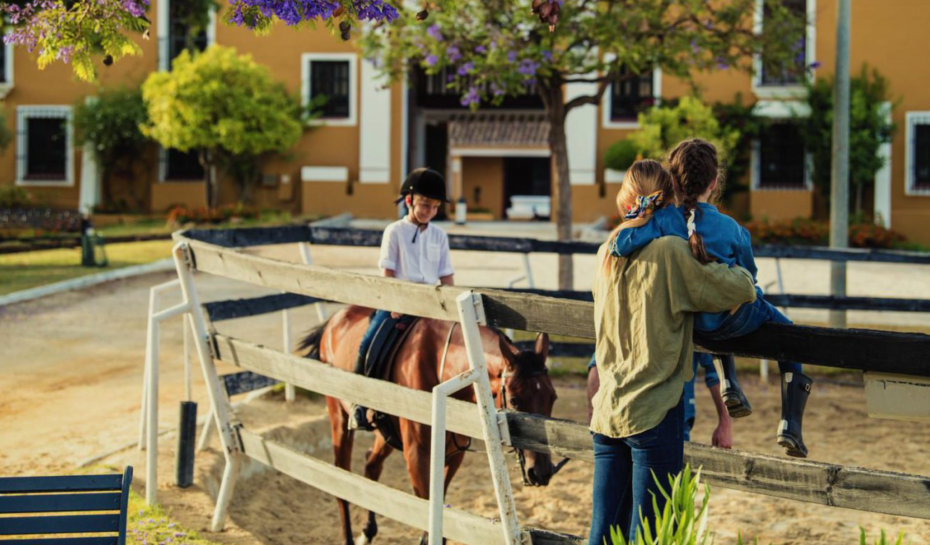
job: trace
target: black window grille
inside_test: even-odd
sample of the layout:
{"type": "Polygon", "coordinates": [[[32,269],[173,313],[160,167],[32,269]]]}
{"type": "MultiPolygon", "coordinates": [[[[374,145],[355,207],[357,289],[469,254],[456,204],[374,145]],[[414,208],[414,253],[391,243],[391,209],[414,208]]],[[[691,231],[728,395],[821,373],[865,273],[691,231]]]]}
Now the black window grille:
{"type": "Polygon", "coordinates": [[[172,181],[204,181],[204,170],[199,161],[199,152],[196,150],[185,152],[175,149],[166,149],[167,156],[165,178],[172,181]]]}
{"type": "Polygon", "coordinates": [[[618,80],[611,83],[610,96],[610,120],[635,120],[640,112],[655,104],[653,74],[651,70],[644,74],[632,75],[626,66],[620,68],[618,80]]]}
{"type": "MultiPolygon", "coordinates": [[[[443,67],[435,74],[427,74],[424,69],[419,66],[415,66],[412,73],[413,86],[416,93],[416,103],[419,107],[441,109],[468,109],[460,103],[467,89],[472,86],[472,76],[456,77],[456,67],[443,67]],[[450,86],[454,82],[458,83],[450,86]]],[[[482,102],[481,109],[493,108],[504,109],[537,110],[543,109],[543,104],[539,95],[538,86],[534,84],[524,85],[520,94],[504,96],[500,105],[494,106],[489,103],[482,102]]]]}
{"type": "Polygon", "coordinates": [[[759,187],[765,189],[806,189],[806,155],[799,129],[794,123],[774,123],[763,129],[760,134],[758,159],[759,173],[759,187]]]}
{"type": "Polygon", "coordinates": [[[25,179],[30,180],[44,180],[55,181],[67,179],[67,119],[62,117],[34,117],[26,119],[27,129],[26,139],[27,149],[25,179]]]}
{"type": "Polygon", "coordinates": [[[201,51],[205,50],[208,44],[208,37],[205,29],[195,35],[188,37],[190,28],[186,21],[188,6],[186,0],[174,0],[170,2],[169,15],[169,34],[168,38],[169,42],[169,70],[174,59],[183,51],[188,48],[188,41],[190,38],[190,45],[194,51],[201,51]]]}
{"type": "MultiPolygon", "coordinates": [[[[7,76],[7,46],[0,39],[0,83],[9,83],[7,76]]],[[[0,38],[2,38],[3,33],[0,33],[0,38]]]]}
{"type": "Polygon", "coordinates": [[[350,61],[332,61],[312,60],[310,64],[310,99],[325,95],[327,100],[319,109],[322,119],[338,119],[350,117],[350,61]]]}
{"type": "Polygon", "coordinates": [[[912,189],[923,191],[930,191],[930,124],[918,124],[914,126],[913,156],[912,189]]]}
{"type": "MultiPolygon", "coordinates": [[[[803,38],[794,46],[795,54],[790,60],[777,61],[766,59],[763,51],[762,58],[761,83],[765,86],[788,86],[801,84],[805,75],[808,60],[806,47],[807,37],[806,29],[807,23],[807,0],[781,0],[786,8],[802,21],[804,26],[803,38]]],[[[763,26],[765,23],[765,19],[770,16],[770,8],[767,2],[763,10],[763,26]]]]}

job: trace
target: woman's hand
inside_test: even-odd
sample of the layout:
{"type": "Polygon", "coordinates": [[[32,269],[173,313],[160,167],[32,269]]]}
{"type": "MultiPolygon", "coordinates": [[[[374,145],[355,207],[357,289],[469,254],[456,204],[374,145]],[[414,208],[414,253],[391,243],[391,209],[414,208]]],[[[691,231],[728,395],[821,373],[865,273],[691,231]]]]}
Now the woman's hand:
{"type": "Polygon", "coordinates": [[[403,315],[403,314],[396,312],[391,312],[391,317],[394,319],[398,319],[402,317],[403,315]]]}
{"type": "Polygon", "coordinates": [[[728,416],[726,419],[721,418],[712,436],[712,446],[724,449],[732,449],[732,433],[731,420],[728,416]]]}

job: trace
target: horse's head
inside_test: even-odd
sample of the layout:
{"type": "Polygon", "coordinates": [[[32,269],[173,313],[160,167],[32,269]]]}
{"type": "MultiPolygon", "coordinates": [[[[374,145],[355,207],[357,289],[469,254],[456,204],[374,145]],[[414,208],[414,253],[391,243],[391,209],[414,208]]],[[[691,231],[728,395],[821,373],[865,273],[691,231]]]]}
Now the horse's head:
{"type": "MultiPolygon", "coordinates": [[[[520,351],[501,335],[500,346],[504,361],[501,377],[501,392],[499,403],[501,407],[534,414],[550,417],[557,396],[546,366],[549,347],[548,334],[542,333],[537,336],[534,350],[520,351]]],[[[546,486],[554,473],[550,455],[529,451],[519,451],[518,455],[524,458],[525,481],[534,486],[546,486]]]]}

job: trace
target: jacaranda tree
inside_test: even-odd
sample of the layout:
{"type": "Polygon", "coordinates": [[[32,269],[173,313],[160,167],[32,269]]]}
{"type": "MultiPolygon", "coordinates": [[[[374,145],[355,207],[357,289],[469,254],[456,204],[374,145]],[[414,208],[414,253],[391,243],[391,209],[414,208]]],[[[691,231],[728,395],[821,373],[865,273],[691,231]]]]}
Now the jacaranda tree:
{"type": "MultiPolygon", "coordinates": [[[[235,176],[242,161],[260,157],[270,152],[284,152],[297,143],[306,125],[299,99],[288,94],[283,85],[273,81],[267,68],[255,63],[249,55],[238,55],[234,49],[215,45],[193,56],[186,50],[175,59],[171,71],[152,73],[141,88],[148,113],[148,122],[141,127],[144,134],[167,148],[175,148],[182,151],[197,150],[205,173],[208,205],[212,208],[218,204],[218,183],[213,173],[214,167],[218,167],[235,176]]],[[[241,197],[248,195],[246,187],[241,197]]]]}
{"type": "MultiPolygon", "coordinates": [[[[394,24],[374,26],[362,39],[364,55],[397,81],[416,63],[430,75],[451,66],[449,86],[460,91],[462,105],[474,108],[500,103],[506,95],[517,95],[533,84],[541,97],[550,125],[550,145],[555,183],[554,192],[559,240],[570,240],[572,202],[565,128],[566,116],[577,107],[596,107],[610,84],[661,68],[664,74],[690,80],[698,71],[732,69],[750,71],[752,54],[764,51],[764,60],[772,65],[788,65],[803,49],[803,23],[777,0],[766,0],[766,26],[760,34],[752,29],[756,0],[729,0],[721,3],[702,0],[506,0],[456,0],[451,8],[433,10],[425,20],[412,9],[403,9],[394,24]],[[589,82],[591,91],[567,98],[566,85],[589,82]],[[552,12],[557,13],[557,25],[553,27],[552,12]]],[[[559,289],[573,289],[572,260],[567,254],[559,259],[559,289]]]]}

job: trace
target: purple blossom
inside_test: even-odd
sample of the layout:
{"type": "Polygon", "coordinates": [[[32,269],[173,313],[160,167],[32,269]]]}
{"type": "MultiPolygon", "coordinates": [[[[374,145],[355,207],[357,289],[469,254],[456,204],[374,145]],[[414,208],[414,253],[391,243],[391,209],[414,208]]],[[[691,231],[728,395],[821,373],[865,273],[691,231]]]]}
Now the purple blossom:
{"type": "Polygon", "coordinates": [[[530,59],[523,59],[517,68],[517,72],[522,75],[530,77],[535,76],[540,65],[540,64],[530,59]]]}
{"type": "Polygon", "coordinates": [[[499,96],[504,94],[504,90],[497,85],[496,83],[492,82],[490,85],[491,90],[493,95],[495,96],[499,96]]]}
{"type": "Polygon", "coordinates": [[[474,70],[474,66],[473,62],[469,61],[459,67],[457,72],[459,76],[465,76],[473,70],[474,70]]]}
{"type": "Polygon", "coordinates": [[[507,58],[509,62],[515,62],[517,58],[517,52],[512,50],[507,53],[507,58]]]}
{"type": "Polygon", "coordinates": [[[432,38],[438,41],[445,41],[441,31],[439,25],[434,23],[427,29],[427,34],[432,38]]]}
{"type": "MultiPolygon", "coordinates": [[[[235,10],[234,20],[238,25],[242,19],[241,13],[243,7],[257,8],[261,15],[268,18],[276,17],[290,26],[296,25],[303,21],[324,20],[332,18],[334,11],[339,7],[339,3],[334,0],[230,0],[231,5],[235,10]]],[[[391,22],[397,19],[400,15],[392,5],[384,0],[353,0],[353,7],[357,12],[360,20],[383,21],[391,22]]]]}
{"type": "Polygon", "coordinates": [[[484,45],[479,45],[474,48],[474,52],[477,53],[482,54],[486,54],[488,50],[484,45]]]}
{"type": "Polygon", "coordinates": [[[425,62],[428,66],[432,66],[436,65],[438,61],[438,57],[434,54],[430,54],[425,58],[425,62]]]}
{"type": "Polygon", "coordinates": [[[455,62],[461,58],[461,54],[459,48],[454,45],[450,45],[446,50],[446,54],[448,57],[450,62],[455,62]]]}
{"type": "Polygon", "coordinates": [[[691,40],[690,44],[693,54],[697,55],[701,52],[700,48],[697,43],[696,40],[691,40]]]}
{"type": "Polygon", "coordinates": [[[728,63],[725,61],[727,60],[722,57],[718,57],[714,60],[716,60],[716,67],[721,70],[727,70],[729,67],[728,63]]]}
{"type": "Polygon", "coordinates": [[[551,63],[553,60],[553,55],[552,51],[548,50],[544,50],[542,53],[542,56],[545,61],[551,63]]]}
{"type": "Polygon", "coordinates": [[[455,75],[451,74],[447,75],[447,82],[450,83],[454,81],[455,79],[455,75]]]}
{"type": "Polygon", "coordinates": [[[478,104],[480,101],[480,97],[477,88],[473,86],[470,86],[468,92],[461,100],[461,105],[465,107],[469,107],[473,104],[478,104]]]}
{"type": "Polygon", "coordinates": [[[813,61],[808,67],[808,69],[814,70],[820,68],[823,64],[819,61],[813,61]]]}

